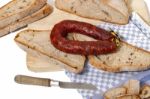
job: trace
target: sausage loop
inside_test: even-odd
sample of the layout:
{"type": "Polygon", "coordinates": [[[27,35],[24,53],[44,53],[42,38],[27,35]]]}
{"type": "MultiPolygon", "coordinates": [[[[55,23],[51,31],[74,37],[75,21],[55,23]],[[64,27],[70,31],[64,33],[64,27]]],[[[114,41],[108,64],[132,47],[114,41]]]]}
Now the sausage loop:
{"type": "Polygon", "coordinates": [[[116,51],[117,47],[116,41],[118,40],[115,35],[110,32],[107,31],[103,29],[97,27],[88,23],[76,21],[70,20],[65,20],[58,23],[53,27],[50,37],[52,45],[61,51],[68,53],[74,54],[87,55],[95,55],[111,53],[115,51],[116,51]],[[99,40],[97,41],[81,41],[69,40],[65,37],[69,34],[67,33],[79,33],[85,35],[86,35],[93,38],[99,40]]]}

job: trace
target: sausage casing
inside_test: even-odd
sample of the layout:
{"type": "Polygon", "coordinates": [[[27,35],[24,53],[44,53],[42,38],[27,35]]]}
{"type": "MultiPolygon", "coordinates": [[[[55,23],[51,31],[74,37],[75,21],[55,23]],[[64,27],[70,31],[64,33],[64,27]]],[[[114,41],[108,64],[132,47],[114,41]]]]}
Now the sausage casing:
{"type": "Polygon", "coordinates": [[[64,20],[54,26],[51,32],[50,38],[51,40],[51,42],[54,46],[55,47],[60,50],[67,53],[77,54],[84,55],[96,55],[110,53],[115,51],[117,47],[115,42],[111,40],[115,39],[115,36],[113,35],[109,32],[103,29],[99,28],[95,26],[84,22],[80,22],[71,20],[64,20]],[[97,41],[80,41],[68,40],[66,37],[68,33],[79,33],[85,35],[86,35],[93,38],[99,40],[97,41]]]}

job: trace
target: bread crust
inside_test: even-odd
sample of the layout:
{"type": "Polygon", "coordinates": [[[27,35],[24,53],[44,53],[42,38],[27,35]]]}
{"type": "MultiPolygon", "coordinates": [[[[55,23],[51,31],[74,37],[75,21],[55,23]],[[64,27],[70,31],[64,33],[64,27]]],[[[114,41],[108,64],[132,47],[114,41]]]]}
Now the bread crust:
{"type": "MultiPolygon", "coordinates": [[[[72,72],[77,73],[81,73],[83,71],[85,59],[85,56],[79,56],[82,57],[82,60],[80,65],[83,64],[81,65],[83,66],[78,66],[77,64],[69,62],[69,59],[67,62],[64,58],[63,56],[63,58],[61,57],[56,56],[48,54],[48,53],[44,51],[40,48],[34,48],[36,47],[27,43],[29,42],[25,41],[24,41],[20,38],[19,37],[21,36],[18,36],[22,33],[26,32],[33,32],[31,33],[35,32],[35,33],[43,31],[41,32],[51,32],[48,30],[26,30],[24,31],[23,31],[20,33],[16,35],[16,36],[14,40],[18,43],[29,48],[38,52],[42,54],[43,55],[50,57],[59,61],[67,65],[68,66],[64,67],[72,72]]],[[[76,56],[75,54],[74,58],[76,56]]],[[[70,58],[72,58],[71,56],[70,58]]]]}
{"type": "Polygon", "coordinates": [[[110,6],[112,5],[108,3],[112,0],[100,0],[111,8],[115,10],[119,13],[120,13],[124,16],[125,22],[123,23],[118,23],[120,24],[124,25],[122,24],[127,24],[129,20],[129,15],[130,15],[126,2],[123,0],[121,0],[125,2],[124,3],[126,7],[127,12],[121,12],[120,9],[114,8],[116,7],[110,6]]]}
{"type": "MultiPolygon", "coordinates": [[[[120,45],[121,47],[117,49],[119,50],[115,52],[107,55],[108,54],[96,56],[90,55],[92,56],[88,56],[89,62],[93,67],[106,71],[113,72],[131,71],[139,71],[146,70],[150,68],[150,52],[137,47],[129,44],[123,41],[121,41],[120,45]],[[139,61],[135,60],[135,57],[139,57],[138,58],[139,61]],[[143,53],[143,58],[139,58],[141,57],[141,53],[143,53]],[[125,52],[128,51],[125,49],[129,49],[129,52],[125,52]],[[142,59],[143,61],[143,62],[140,60],[139,59],[142,59]],[[138,54],[138,53],[140,53],[140,57],[138,54]],[[114,61],[113,58],[116,58],[114,61]],[[124,54],[122,53],[123,51],[124,53],[124,54]],[[121,55],[121,56],[118,55],[122,54],[121,55]],[[128,62],[128,63],[125,62],[129,61],[128,62]],[[119,51],[122,50],[121,52],[119,51]],[[134,53],[132,52],[135,51],[134,53]],[[130,50],[131,48],[131,52],[130,50]],[[135,52],[136,54],[134,54],[135,52]],[[99,58],[100,56],[100,60],[99,58]],[[112,62],[111,60],[112,58],[112,62]],[[124,58],[125,57],[127,58],[124,58]],[[134,62],[135,61],[137,62],[134,62]]],[[[74,34],[74,36],[75,40],[84,41],[95,41],[95,39],[79,34],[74,34]]]]}
{"type": "Polygon", "coordinates": [[[27,26],[28,24],[36,21],[47,16],[51,13],[52,13],[53,9],[50,5],[47,4],[38,11],[26,17],[15,22],[14,23],[4,27],[5,28],[0,29],[0,37],[1,37],[10,33],[11,32],[15,31],[22,28],[27,26]]]}
{"type": "MultiPolygon", "coordinates": [[[[91,19],[102,21],[109,22],[109,23],[113,23],[123,25],[128,23],[129,14],[126,16],[119,11],[115,9],[116,8],[109,6],[106,2],[107,7],[109,7],[109,8],[114,10],[115,11],[119,13],[121,13],[122,16],[124,16],[124,22],[120,22],[116,21],[118,22],[108,21],[104,19],[101,19],[93,17],[92,18],[90,17],[79,14],[73,12],[62,8],[58,6],[60,5],[57,4],[58,1],[59,3],[59,0],[55,0],[55,4],[56,8],[57,8],[64,11],[69,13],[74,14],[81,17],[91,19]],[[128,17],[127,18],[127,16],[128,16],[128,17]]],[[[104,1],[106,0],[101,0],[104,1]]],[[[105,4],[105,3],[104,2],[104,4],[105,4]]]]}
{"type": "MultiPolygon", "coordinates": [[[[40,55],[40,58],[45,59],[51,63],[50,65],[55,66],[57,66],[57,68],[63,68],[72,72],[76,73],[80,73],[80,71],[75,68],[68,65],[64,63],[63,62],[56,59],[52,57],[45,55],[34,49],[29,47],[28,45],[24,45],[18,42],[17,41],[17,45],[25,51],[35,57],[39,57],[40,55]],[[55,63],[57,64],[52,64],[55,63]],[[59,66],[61,67],[58,67],[59,66]]],[[[31,68],[30,65],[29,67],[27,63],[27,65],[28,69],[36,72],[37,68],[35,69],[36,68],[31,68]]],[[[45,71],[49,71],[49,68],[48,70],[49,67],[45,68],[47,69],[43,68],[45,71]]]]}
{"type": "MultiPolygon", "coordinates": [[[[22,10],[19,11],[19,12],[4,16],[1,16],[0,19],[0,29],[8,25],[13,23],[18,20],[23,18],[39,10],[40,9],[46,4],[47,0],[32,0],[32,4],[31,2],[30,6],[28,6],[22,10]]],[[[0,13],[2,13],[3,9],[10,8],[8,7],[12,6],[16,5],[17,2],[21,2],[21,0],[12,0],[12,1],[0,8],[0,13]]]]}
{"type": "Polygon", "coordinates": [[[140,95],[141,99],[149,99],[150,97],[150,85],[144,85],[141,89],[140,95]]]}
{"type": "Polygon", "coordinates": [[[116,97],[124,95],[127,93],[127,89],[124,87],[119,87],[111,89],[110,88],[107,92],[106,91],[104,95],[105,99],[116,99],[116,97]]]}
{"type": "Polygon", "coordinates": [[[123,96],[118,97],[115,99],[142,99],[137,95],[125,95],[123,96]]]}
{"type": "MultiPolygon", "coordinates": [[[[116,66],[118,65],[114,66],[109,66],[100,61],[96,56],[90,56],[88,57],[89,59],[90,64],[92,64],[92,66],[97,68],[100,69],[105,70],[103,71],[116,72],[131,71],[139,71],[146,70],[150,68],[150,62],[149,65],[142,65],[138,63],[134,65],[132,65],[132,67],[129,65],[122,65],[116,66]]],[[[150,52],[137,47],[129,44],[123,41],[121,41],[121,42],[130,48],[134,48],[139,51],[143,51],[142,52],[150,55],[150,52]]]]}

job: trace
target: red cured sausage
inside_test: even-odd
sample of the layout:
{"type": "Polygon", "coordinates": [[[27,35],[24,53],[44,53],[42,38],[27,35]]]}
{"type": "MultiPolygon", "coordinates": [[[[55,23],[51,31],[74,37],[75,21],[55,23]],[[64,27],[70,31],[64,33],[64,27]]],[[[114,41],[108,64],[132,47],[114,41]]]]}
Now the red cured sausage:
{"type": "Polygon", "coordinates": [[[67,53],[77,54],[86,55],[95,55],[108,53],[113,52],[115,51],[117,47],[116,43],[111,40],[116,38],[115,37],[115,36],[111,34],[111,33],[104,30],[93,25],[87,23],[81,22],[70,20],[65,20],[59,23],[54,26],[51,32],[50,39],[51,37],[51,42],[54,46],[55,47],[60,50],[67,53]],[[70,40],[66,39],[66,37],[68,33],[78,33],[92,37],[98,40],[99,41],[78,41],[70,40]]]}

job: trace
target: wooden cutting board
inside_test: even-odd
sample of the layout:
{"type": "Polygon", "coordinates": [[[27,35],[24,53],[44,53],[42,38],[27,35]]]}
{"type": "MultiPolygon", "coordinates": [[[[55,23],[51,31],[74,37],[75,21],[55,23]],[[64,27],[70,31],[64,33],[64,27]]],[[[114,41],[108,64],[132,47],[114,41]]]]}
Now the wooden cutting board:
{"type": "Polygon", "coordinates": [[[149,26],[150,24],[150,12],[149,14],[150,10],[149,12],[150,9],[150,5],[148,10],[148,7],[144,1],[145,0],[126,0],[129,8],[132,13],[133,11],[137,13],[149,26]]]}
{"type": "MultiPolygon", "coordinates": [[[[57,7],[56,9],[52,3],[51,6],[52,4],[54,9],[52,14],[47,17],[43,19],[28,25],[29,30],[30,29],[43,30],[51,30],[54,25],[55,24],[61,21],[66,19],[75,20],[86,22],[96,25],[101,23],[101,21],[89,19],[84,18],[68,13],[57,9],[57,7]]],[[[36,72],[43,72],[52,71],[50,72],[55,71],[59,71],[64,70],[62,69],[64,68],[51,66],[47,60],[46,62],[43,58],[37,57],[35,57],[31,55],[27,54],[27,60],[26,58],[27,64],[27,66],[29,70],[36,72]]]]}
{"type": "MultiPolygon", "coordinates": [[[[101,21],[88,19],[87,18],[83,18],[66,12],[59,10],[54,6],[54,2],[51,2],[51,6],[52,4],[54,9],[52,14],[47,17],[43,19],[38,21],[31,24],[29,24],[28,28],[30,29],[47,30],[51,30],[54,25],[55,24],[63,20],[68,19],[82,21],[90,23],[96,25],[101,23],[101,21]]],[[[27,54],[27,66],[29,70],[36,72],[54,71],[57,71],[64,70],[60,67],[55,67],[50,65],[49,62],[45,61],[46,60],[39,58],[41,57],[35,57],[31,55],[27,54]]],[[[147,7],[143,7],[143,2],[142,0],[138,0],[139,1],[137,2],[141,2],[141,6],[140,3],[138,3],[138,7],[134,5],[132,9],[142,8],[140,11],[139,9],[141,17],[142,16],[146,16],[149,17],[147,13],[148,12],[147,7]]],[[[132,3],[137,1],[137,0],[130,0],[133,1],[132,3]]],[[[137,10],[136,11],[137,13],[137,10]]]]}

